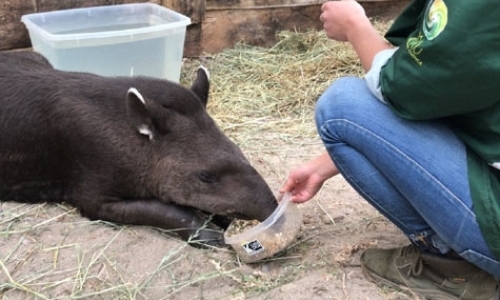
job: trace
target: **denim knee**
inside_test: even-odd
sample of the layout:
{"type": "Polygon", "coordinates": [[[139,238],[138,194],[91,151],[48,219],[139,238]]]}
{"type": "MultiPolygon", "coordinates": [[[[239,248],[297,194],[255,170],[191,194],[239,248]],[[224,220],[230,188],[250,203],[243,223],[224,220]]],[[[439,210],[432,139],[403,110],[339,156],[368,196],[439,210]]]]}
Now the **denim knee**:
{"type": "Polygon", "coordinates": [[[359,99],[362,93],[372,94],[368,89],[364,80],[358,77],[350,76],[346,77],[342,77],[334,81],[319,98],[316,104],[315,111],[315,116],[316,124],[318,129],[323,125],[325,121],[335,118],[341,117],[344,104],[352,104],[352,100],[359,99]]]}

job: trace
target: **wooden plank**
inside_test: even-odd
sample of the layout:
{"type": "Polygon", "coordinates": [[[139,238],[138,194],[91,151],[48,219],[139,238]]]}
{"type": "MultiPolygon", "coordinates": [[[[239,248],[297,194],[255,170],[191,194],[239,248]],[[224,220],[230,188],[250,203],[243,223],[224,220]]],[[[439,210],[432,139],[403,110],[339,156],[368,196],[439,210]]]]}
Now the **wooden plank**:
{"type": "Polygon", "coordinates": [[[260,9],[265,9],[293,7],[302,6],[320,5],[326,1],[322,0],[236,0],[238,1],[230,0],[207,0],[207,10],[213,11],[216,10],[238,10],[249,9],[253,10],[260,9]]]}
{"type": "MultiPolygon", "coordinates": [[[[185,48],[185,54],[189,56],[196,56],[205,53],[217,53],[226,48],[231,48],[237,43],[242,41],[250,45],[268,47],[276,43],[276,33],[283,30],[290,30],[303,31],[312,29],[321,30],[323,24],[319,21],[320,9],[323,1],[309,0],[207,0],[207,7],[201,29],[196,32],[202,36],[190,36],[188,27],[188,35],[190,39],[186,39],[185,48]]],[[[386,19],[395,17],[411,0],[358,0],[365,10],[368,16],[386,19]]]]}
{"type": "Polygon", "coordinates": [[[185,39],[183,57],[198,57],[204,53],[203,45],[202,40],[202,23],[193,24],[188,26],[185,39]]]}
{"type": "Polygon", "coordinates": [[[412,0],[358,0],[365,10],[367,16],[385,19],[392,19],[396,17],[412,0]]]}
{"type": "Polygon", "coordinates": [[[207,10],[202,27],[201,48],[203,52],[216,53],[226,48],[233,47],[235,43],[242,41],[248,44],[267,47],[273,45],[276,41],[275,35],[279,31],[286,29],[297,30],[299,31],[309,29],[320,29],[321,25],[319,21],[319,5],[311,5],[303,7],[294,7],[248,10],[243,13],[232,10],[207,10]]]}
{"type": "Polygon", "coordinates": [[[189,17],[190,17],[192,24],[197,24],[202,22],[203,20],[206,9],[206,0],[163,0],[162,5],[166,7],[189,17]]]}
{"type": "MultiPolygon", "coordinates": [[[[323,0],[236,0],[207,0],[207,10],[230,10],[253,9],[251,10],[260,9],[282,8],[291,7],[299,7],[315,5],[320,5],[327,1],[323,0]]],[[[361,3],[378,2],[391,2],[391,0],[356,0],[361,3]]]]}
{"type": "MultiPolygon", "coordinates": [[[[198,56],[207,53],[215,53],[234,46],[238,41],[243,41],[249,44],[267,47],[273,45],[276,41],[276,33],[282,30],[301,30],[316,29],[321,30],[322,25],[319,19],[320,7],[324,0],[71,0],[14,0],[8,1],[0,0],[0,50],[31,47],[26,27],[19,21],[23,14],[73,8],[126,3],[133,2],[150,2],[159,4],[181,13],[191,18],[192,24],[187,29],[185,45],[185,56],[198,56]]],[[[392,18],[408,4],[411,0],[358,0],[362,5],[369,16],[374,16],[382,18],[392,18]]]]}
{"type": "Polygon", "coordinates": [[[29,45],[29,38],[24,26],[20,21],[21,17],[23,14],[36,12],[36,1],[28,0],[18,0],[16,1],[0,1],[0,50],[25,47],[29,45]]]}

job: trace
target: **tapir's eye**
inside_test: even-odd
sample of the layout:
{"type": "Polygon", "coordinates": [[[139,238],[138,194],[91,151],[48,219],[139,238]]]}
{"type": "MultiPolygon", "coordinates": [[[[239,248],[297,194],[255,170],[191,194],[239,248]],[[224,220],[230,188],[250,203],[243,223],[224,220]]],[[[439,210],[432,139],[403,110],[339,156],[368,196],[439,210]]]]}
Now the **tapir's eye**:
{"type": "Polygon", "coordinates": [[[203,182],[208,183],[214,183],[219,181],[218,177],[214,174],[210,172],[206,171],[203,171],[198,174],[198,178],[203,182]]]}

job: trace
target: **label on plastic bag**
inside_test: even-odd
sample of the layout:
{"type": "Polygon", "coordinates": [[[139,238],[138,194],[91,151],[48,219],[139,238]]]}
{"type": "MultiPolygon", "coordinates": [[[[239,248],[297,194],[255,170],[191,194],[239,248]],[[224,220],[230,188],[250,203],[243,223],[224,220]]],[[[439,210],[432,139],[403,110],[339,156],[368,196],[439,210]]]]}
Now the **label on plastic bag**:
{"type": "Polygon", "coordinates": [[[254,255],[264,251],[264,248],[262,244],[257,240],[253,240],[253,241],[246,243],[242,245],[245,251],[248,255],[254,255]]]}

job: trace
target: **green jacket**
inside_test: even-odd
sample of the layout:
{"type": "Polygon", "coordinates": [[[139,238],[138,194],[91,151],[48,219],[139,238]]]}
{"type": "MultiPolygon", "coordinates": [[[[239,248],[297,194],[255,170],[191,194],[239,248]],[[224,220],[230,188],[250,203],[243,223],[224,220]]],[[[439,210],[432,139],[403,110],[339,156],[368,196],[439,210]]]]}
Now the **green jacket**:
{"type": "Polygon", "coordinates": [[[440,119],[446,122],[467,145],[469,183],[475,211],[478,222],[485,239],[496,258],[500,259],[500,169],[500,88],[500,2],[495,0],[415,0],[400,15],[386,34],[386,39],[399,48],[381,69],[380,76],[380,88],[384,99],[398,115],[406,119],[419,120],[440,119]]]}

